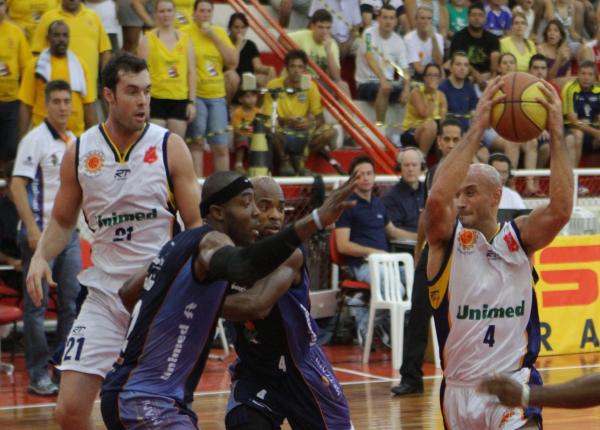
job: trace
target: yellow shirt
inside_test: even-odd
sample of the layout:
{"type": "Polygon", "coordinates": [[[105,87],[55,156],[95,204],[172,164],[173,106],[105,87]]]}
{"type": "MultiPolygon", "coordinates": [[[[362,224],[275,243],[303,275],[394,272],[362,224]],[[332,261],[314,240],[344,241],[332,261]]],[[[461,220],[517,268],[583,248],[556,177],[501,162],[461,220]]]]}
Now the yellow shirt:
{"type": "Polygon", "coordinates": [[[58,4],[58,0],[7,0],[8,11],[8,15],[13,22],[23,29],[28,42],[31,42],[36,28],[43,14],[47,11],[56,8],[58,4]]]}
{"type": "Polygon", "coordinates": [[[506,36],[500,40],[500,49],[501,53],[510,53],[514,55],[516,59],[516,65],[517,71],[522,72],[528,72],[529,68],[529,62],[532,56],[538,52],[534,43],[530,41],[526,41],[526,44],[528,44],[529,49],[525,49],[525,53],[520,53],[516,47],[510,36],[506,36]]]}
{"type": "Polygon", "coordinates": [[[17,100],[19,88],[19,82],[26,66],[32,57],[27,41],[23,32],[17,25],[5,19],[0,25],[0,102],[8,102],[17,100]]]}
{"type": "Polygon", "coordinates": [[[425,86],[421,86],[416,90],[425,96],[428,104],[434,103],[435,107],[431,116],[426,118],[419,116],[413,103],[409,102],[406,107],[405,117],[402,126],[405,131],[409,129],[416,128],[422,124],[427,120],[432,119],[437,120],[444,116],[446,112],[442,112],[442,99],[444,95],[441,91],[437,90],[435,95],[431,95],[425,94],[425,86]]]}
{"type": "MultiPolygon", "coordinates": [[[[225,97],[226,93],[223,71],[223,59],[216,45],[207,37],[203,34],[196,24],[188,26],[187,30],[191,38],[196,57],[197,97],[211,99],[225,97]]],[[[235,49],[229,37],[223,28],[212,25],[213,32],[226,44],[233,49],[235,49]]]]}
{"type": "Polygon", "coordinates": [[[174,0],[176,10],[175,23],[176,27],[179,28],[186,26],[189,24],[193,23],[193,8],[195,0],[174,0]]]}
{"type": "MultiPolygon", "coordinates": [[[[41,123],[47,117],[44,92],[46,82],[35,74],[35,67],[37,62],[37,58],[33,58],[27,65],[24,72],[18,96],[19,100],[23,103],[32,107],[32,122],[34,127],[41,123]]],[[[84,119],[83,104],[91,103],[95,101],[95,96],[92,97],[90,88],[95,88],[95,82],[92,81],[86,65],[82,61],[82,65],[86,79],[87,93],[85,98],[79,92],[72,92],[72,112],[68,122],[68,128],[77,136],[81,135],[84,130],[84,119]]],[[[69,70],[67,57],[58,57],[50,56],[51,72],[51,80],[62,79],[69,83],[69,70]]]]}
{"type": "Polygon", "coordinates": [[[188,59],[187,52],[189,40],[189,35],[186,33],[181,33],[179,39],[173,49],[169,50],[157,36],[155,30],[146,33],[148,44],[148,63],[152,85],[151,90],[151,96],[159,99],[182,100],[187,100],[188,96],[188,59]]]}
{"type": "Polygon", "coordinates": [[[256,116],[260,111],[259,107],[254,107],[250,110],[246,110],[242,105],[236,107],[231,114],[231,124],[234,129],[235,133],[242,136],[251,136],[253,132],[253,124],[256,116]]]}
{"type": "MultiPolygon", "coordinates": [[[[305,117],[311,114],[315,117],[323,112],[319,90],[315,82],[311,80],[308,91],[301,91],[294,94],[280,93],[278,96],[277,113],[280,118],[305,117]]],[[[264,97],[262,113],[270,117],[272,113],[272,105],[273,101],[271,96],[268,92],[264,97]]],[[[283,76],[272,80],[267,84],[267,88],[283,88],[285,79],[283,76]]]]}
{"type": "MultiPolygon", "coordinates": [[[[46,12],[42,17],[34,35],[31,48],[34,53],[38,53],[44,50],[48,46],[46,37],[48,28],[51,23],[57,20],[62,20],[66,23],[70,30],[69,39],[69,49],[79,57],[85,64],[89,72],[92,82],[97,82],[99,70],[99,54],[111,50],[111,43],[99,17],[96,13],[82,5],[76,14],[72,14],[65,11],[60,7],[46,12]]],[[[87,90],[93,93],[95,100],[97,91],[96,84],[92,89],[87,90]]]]}
{"type": "MultiPolygon", "coordinates": [[[[289,34],[290,38],[296,42],[302,50],[306,52],[307,56],[313,60],[324,72],[328,73],[328,64],[327,55],[324,44],[315,42],[313,36],[313,32],[308,29],[293,32],[289,34]]],[[[332,40],[331,50],[338,68],[340,64],[339,59],[339,49],[335,40],[332,40]]],[[[316,72],[311,68],[309,68],[310,72],[316,77],[316,72]]]]}

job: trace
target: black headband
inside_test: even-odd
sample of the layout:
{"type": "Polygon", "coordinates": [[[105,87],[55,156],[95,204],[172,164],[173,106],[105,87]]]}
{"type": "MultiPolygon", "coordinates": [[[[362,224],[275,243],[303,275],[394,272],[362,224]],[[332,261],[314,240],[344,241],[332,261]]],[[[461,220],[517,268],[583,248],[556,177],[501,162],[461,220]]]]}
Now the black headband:
{"type": "Polygon", "coordinates": [[[214,193],[201,203],[200,208],[202,217],[207,217],[211,205],[219,205],[224,204],[248,188],[253,188],[252,184],[248,178],[244,176],[240,176],[222,189],[214,193]]]}

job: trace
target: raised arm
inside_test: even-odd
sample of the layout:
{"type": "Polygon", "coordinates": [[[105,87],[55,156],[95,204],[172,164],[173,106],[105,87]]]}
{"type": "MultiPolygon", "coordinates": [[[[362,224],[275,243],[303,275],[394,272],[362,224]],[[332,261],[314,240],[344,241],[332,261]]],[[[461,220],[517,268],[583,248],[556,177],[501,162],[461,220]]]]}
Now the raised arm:
{"type": "Polygon", "coordinates": [[[82,197],[82,192],[77,178],[76,165],[76,144],[70,144],[64,155],[60,170],[60,186],[56,196],[51,218],[42,234],[35,252],[32,258],[26,280],[27,290],[35,305],[40,306],[43,295],[42,288],[42,278],[52,285],[55,285],[48,262],[59,254],[65,247],[75,226],[80,212],[82,197]]]}
{"type": "Polygon", "coordinates": [[[222,310],[222,316],[228,320],[237,321],[265,319],[281,296],[287,292],[291,285],[299,282],[303,259],[302,253],[298,248],[290,258],[269,275],[258,281],[249,289],[243,292],[228,295],[225,300],[222,310]]]}
{"type": "Polygon", "coordinates": [[[549,244],[569,220],[572,212],[574,186],[571,165],[563,133],[562,105],[559,97],[549,83],[544,81],[539,85],[545,97],[537,100],[548,110],[548,122],[547,129],[550,135],[550,170],[549,201],[547,205],[535,209],[528,216],[520,217],[515,221],[521,233],[521,238],[528,254],[532,255],[534,251],[540,249],[549,244]]]}

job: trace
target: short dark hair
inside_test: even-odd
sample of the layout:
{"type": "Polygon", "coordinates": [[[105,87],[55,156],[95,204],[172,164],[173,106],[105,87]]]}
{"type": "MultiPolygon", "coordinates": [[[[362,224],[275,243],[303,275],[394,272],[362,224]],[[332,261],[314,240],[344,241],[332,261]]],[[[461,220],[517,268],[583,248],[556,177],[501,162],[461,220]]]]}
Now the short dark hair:
{"type": "Polygon", "coordinates": [[[478,9],[484,12],[485,14],[485,8],[482,2],[475,2],[471,4],[468,9],[468,12],[469,16],[472,10],[478,9]]]}
{"type": "Polygon", "coordinates": [[[534,62],[539,61],[544,61],[546,64],[547,66],[547,57],[542,54],[536,53],[530,58],[528,66],[528,70],[530,70],[532,67],[534,62]]]}
{"type": "Polygon", "coordinates": [[[375,164],[373,160],[373,159],[368,156],[364,155],[360,155],[352,159],[352,160],[350,164],[349,171],[350,175],[352,175],[358,165],[367,163],[372,165],[374,169],[375,168],[375,164]]]}
{"type": "Polygon", "coordinates": [[[442,77],[442,70],[441,66],[435,63],[428,63],[425,67],[423,73],[423,75],[426,75],[428,70],[431,68],[433,68],[437,69],[440,74],[440,77],[442,77]]]}
{"type": "Polygon", "coordinates": [[[453,52],[450,58],[450,63],[451,65],[454,64],[456,57],[464,57],[468,59],[469,61],[467,53],[464,51],[460,50],[458,51],[453,52]]]}
{"type": "Polygon", "coordinates": [[[452,126],[458,127],[461,131],[461,135],[463,134],[463,130],[461,122],[457,119],[452,117],[448,117],[441,122],[439,130],[440,130],[440,135],[441,135],[445,127],[452,126]]]}
{"type": "Polygon", "coordinates": [[[240,20],[244,25],[246,27],[250,26],[247,18],[245,14],[240,12],[234,12],[230,17],[228,24],[228,29],[231,29],[236,20],[240,20]]]}
{"type": "Polygon", "coordinates": [[[330,12],[324,9],[317,9],[312,15],[310,19],[310,24],[314,24],[320,22],[327,22],[331,23],[333,20],[333,18],[330,12]]]}
{"type": "Polygon", "coordinates": [[[209,3],[213,8],[213,4],[212,0],[195,0],[193,8],[193,11],[196,11],[198,4],[203,3],[209,3]]]}
{"type": "Polygon", "coordinates": [[[595,73],[596,71],[596,65],[593,61],[589,60],[585,60],[580,62],[578,68],[581,69],[586,68],[590,68],[594,70],[595,73]]]}
{"type": "Polygon", "coordinates": [[[55,20],[50,23],[47,29],[47,36],[50,36],[51,31],[53,30],[54,26],[58,25],[62,25],[66,26],[69,33],[70,33],[70,29],[64,20],[60,19],[56,20],[55,20]]]}
{"type": "Polygon", "coordinates": [[[286,67],[294,60],[299,59],[306,65],[308,64],[308,58],[306,52],[302,50],[298,49],[294,49],[289,51],[286,55],[284,59],[284,63],[286,67]]]}
{"type": "Polygon", "coordinates": [[[380,15],[382,10],[386,10],[393,11],[397,16],[398,14],[398,13],[396,9],[388,2],[383,2],[383,4],[379,10],[379,15],[380,15]]]}
{"type": "Polygon", "coordinates": [[[489,165],[493,165],[493,162],[503,162],[507,163],[508,167],[508,173],[509,177],[512,177],[512,164],[511,160],[508,156],[503,153],[495,152],[497,153],[493,153],[489,156],[488,163],[489,165]]]}
{"type": "Polygon", "coordinates": [[[44,90],[45,100],[48,101],[52,93],[56,91],[66,91],[71,92],[71,88],[68,82],[61,80],[52,80],[47,83],[44,90]]]}
{"type": "Polygon", "coordinates": [[[109,60],[102,70],[101,77],[102,86],[110,89],[114,92],[116,91],[116,87],[119,80],[119,72],[123,71],[127,72],[138,73],[148,69],[146,61],[127,52],[119,52],[109,60]]]}

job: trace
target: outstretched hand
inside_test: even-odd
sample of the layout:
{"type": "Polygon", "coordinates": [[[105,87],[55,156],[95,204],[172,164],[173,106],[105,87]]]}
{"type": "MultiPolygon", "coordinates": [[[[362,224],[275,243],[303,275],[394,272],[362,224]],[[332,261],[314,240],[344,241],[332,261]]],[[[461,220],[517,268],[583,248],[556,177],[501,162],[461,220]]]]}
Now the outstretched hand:
{"type": "Polygon", "coordinates": [[[335,222],[346,208],[353,207],[356,203],[356,201],[347,200],[356,187],[358,176],[355,172],[344,184],[330,193],[318,211],[319,217],[323,226],[327,226],[335,222]]]}
{"type": "Polygon", "coordinates": [[[523,386],[518,382],[512,378],[507,376],[498,374],[482,380],[478,386],[477,390],[482,393],[492,394],[497,396],[500,402],[506,406],[513,407],[521,406],[521,401],[523,386]]]}
{"type": "Polygon", "coordinates": [[[491,113],[494,106],[505,100],[506,95],[502,95],[496,96],[497,93],[503,85],[503,78],[498,76],[489,82],[488,83],[485,89],[477,104],[471,127],[476,126],[482,130],[489,128],[491,123],[491,113]]]}
{"type": "Polygon", "coordinates": [[[536,97],[536,101],[543,105],[546,109],[548,114],[547,125],[547,129],[551,137],[561,137],[563,134],[563,119],[562,102],[560,97],[552,86],[546,80],[541,80],[537,85],[540,90],[544,95],[544,97],[536,97]]]}

